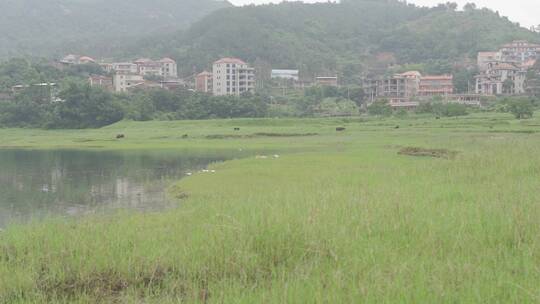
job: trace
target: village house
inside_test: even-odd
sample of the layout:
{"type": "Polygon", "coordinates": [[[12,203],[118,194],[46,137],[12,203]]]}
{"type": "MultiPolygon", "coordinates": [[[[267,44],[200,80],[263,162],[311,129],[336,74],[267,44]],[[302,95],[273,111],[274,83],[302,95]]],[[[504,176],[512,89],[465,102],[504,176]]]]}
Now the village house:
{"type": "Polygon", "coordinates": [[[100,87],[106,90],[112,91],[113,89],[113,78],[111,77],[99,75],[93,75],[89,76],[88,81],[89,85],[93,87],[100,87]]]}
{"type": "Polygon", "coordinates": [[[212,81],[213,87],[213,95],[217,96],[230,95],[238,96],[247,92],[253,92],[255,89],[255,69],[249,66],[248,64],[241,60],[236,58],[223,58],[213,63],[212,81]]]}
{"type": "Polygon", "coordinates": [[[371,102],[382,99],[387,100],[392,107],[401,108],[413,108],[419,105],[423,101],[430,101],[437,96],[442,98],[447,101],[454,101],[458,102],[462,100],[453,98],[454,87],[452,75],[429,75],[423,76],[419,71],[409,71],[404,73],[395,74],[391,76],[364,80],[363,87],[365,93],[371,102]]]}
{"type": "Polygon", "coordinates": [[[388,100],[390,104],[397,107],[406,105],[408,107],[413,106],[418,104],[411,104],[411,99],[418,94],[421,75],[418,71],[409,71],[409,72],[398,74],[392,76],[365,80],[363,85],[366,95],[369,96],[371,103],[378,99],[384,99],[388,100]]]}
{"type": "Polygon", "coordinates": [[[502,60],[502,54],[499,52],[479,52],[477,58],[477,63],[479,71],[483,72],[487,70],[488,66],[489,63],[493,62],[497,62],[502,60]]]}
{"type": "Polygon", "coordinates": [[[195,76],[195,89],[197,92],[208,93],[213,93],[213,76],[212,72],[204,71],[195,76]]]}
{"type": "Polygon", "coordinates": [[[518,40],[511,43],[503,45],[500,50],[501,56],[501,60],[509,62],[515,62],[523,64],[531,60],[536,60],[540,54],[540,45],[538,44],[529,43],[528,41],[518,40]]]}
{"type": "Polygon", "coordinates": [[[418,93],[417,95],[421,97],[448,96],[454,93],[453,75],[428,75],[420,77],[418,93]]]}
{"type": "Polygon", "coordinates": [[[138,86],[145,82],[144,78],[142,75],[134,74],[114,74],[112,78],[113,90],[116,92],[123,93],[127,92],[129,88],[133,87],[138,86]]]}
{"type": "Polygon", "coordinates": [[[339,85],[337,76],[318,76],[316,77],[315,78],[315,84],[318,85],[329,86],[333,86],[337,87],[339,85]]]}
{"type": "Polygon", "coordinates": [[[76,65],[87,64],[96,63],[96,61],[92,58],[87,56],[83,56],[71,54],[66,56],[60,60],[60,63],[66,65],[76,65]]]}
{"type": "Polygon", "coordinates": [[[540,45],[519,40],[502,46],[500,50],[496,52],[479,52],[477,64],[480,74],[475,77],[476,81],[475,92],[482,95],[517,95],[524,94],[526,87],[525,83],[528,70],[533,67],[540,53],[540,45]]]}
{"type": "Polygon", "coordinates": [[[476,93],[482,95],[517,95],[525,93],[526,70],[517,63],[498,61],[488,63],[486,71],[483,72],[475,77],[476,81],[476,93]]]}
{"type": "Polygon", "coordinates": [[[141,58],[131,62],[100,63],[100,65],[107,73],[126,74],[135,74],[143,76],[153,76],[160,77],[164,79],[174,79],[178,78],[177,63],[173,60],[169,58],[164,58],[156,61],[146,58],[141,58]]]}

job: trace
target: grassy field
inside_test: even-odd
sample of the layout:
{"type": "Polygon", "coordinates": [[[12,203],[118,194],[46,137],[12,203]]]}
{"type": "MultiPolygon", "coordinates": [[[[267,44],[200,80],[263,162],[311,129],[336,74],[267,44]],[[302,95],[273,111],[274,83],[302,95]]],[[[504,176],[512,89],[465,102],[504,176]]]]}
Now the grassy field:
{"type": "Polygon", "coordinates": [[[171,188],[171,194],[179,198],[179,208],[162,213],[124,213],[75,221],[55,220],[21,226],[13,226],[0,233],[0,303],[425,303],[540,303],[540,119],[518,121],[505,114],[477,114],[461,118],[412,117],[405,119],[261,119],[142,123],[124,122],[98,130],[70,131],[0,130],[0,148],[172,149],[202,153],[209,150],[250,151],[251,157],[212,165],[215,174],[197,174],[180,181],[171,188]],[[115,140],[116,134],[125,134],[125,140],[115,140]],[[335,127],[347,127],[346,132],[336,132],[335,127]]]}

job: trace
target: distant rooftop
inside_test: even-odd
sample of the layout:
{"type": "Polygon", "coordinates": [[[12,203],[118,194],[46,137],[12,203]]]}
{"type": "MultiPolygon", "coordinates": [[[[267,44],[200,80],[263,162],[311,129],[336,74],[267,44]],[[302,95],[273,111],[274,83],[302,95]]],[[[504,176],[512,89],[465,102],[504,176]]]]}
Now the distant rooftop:
{"type": "Polygon", "coordinates": [[[228,58],[222,58],[213,63],[216,64],[245,64],[247,63],[241,60],[242,59],[234,58],[230,58],[226,57],[228,58]]]}

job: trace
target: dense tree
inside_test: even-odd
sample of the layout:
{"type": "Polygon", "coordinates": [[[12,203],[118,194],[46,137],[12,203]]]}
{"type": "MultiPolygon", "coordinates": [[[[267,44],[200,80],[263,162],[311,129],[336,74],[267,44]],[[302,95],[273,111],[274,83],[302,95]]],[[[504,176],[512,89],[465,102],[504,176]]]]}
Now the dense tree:
{"type": "Polygon", "coordinates": [[[383,116],[388,116],[392,115],[392,109],[390,105],[385,101],[379,101],[373,103],[367,107],[368,112],[370,115],[383,116]]]}
{"type": "Polygon", "coordinates": [[[223,56],[235,56],[251,62],[262,61],[276,67],[301,69],[303,78],[310,79],[316,75],[339,74],[346,84],[358,83],[362,75],[374,69],[386,69],[389,64],[423,63],[426,73],[435,74],[453,72],[455,64],[467,58],[475,58],[477,51],[497,49],[501,45],[515,39],[524,39],[536,42],[540,41],[540,35],[523,28],[487,9],[477,9],[470,5],[466,11],[459,11],[454,3],[447,3],[437,8],[422,8],[396,0],[381,1],[363,0],[350,0],[337,3],[304,4],[299,2],[223,9],[208,16],[185,31],[170,35],[160,36],[141,42],[132,54],[146,53],[158,56],[173,49],[180,64],[180,71],[186,75],[208,68],[211,61],[223,56]]]}
{"type": "Polygon", "coordinates": [[[0,19],[0,57],[11,56],[19,56],[23,54],[36,56],[55,55],[61,55],[67,52],[88,52],[92,54],[105,54],[116,48],[121,46],[137,37],[170,31],[174,31],[187,26],[192,22],[217,9],[231,6],[230,2],[207,0],[157,0],[153,1],[139,0],[79,0],[75,1],[51,0],[5,0],[0,2],[0,11],[5,12],[0,19]]]}
{"type": "Polygon", "coordinates": [[[510,113],[511,113],[518,119],[527,119],[532,117],[534,113],[534,109],[533,105],[530,100],[529,100],[521,98],[510,101],[509,106],[508,108],[510,113]]]}

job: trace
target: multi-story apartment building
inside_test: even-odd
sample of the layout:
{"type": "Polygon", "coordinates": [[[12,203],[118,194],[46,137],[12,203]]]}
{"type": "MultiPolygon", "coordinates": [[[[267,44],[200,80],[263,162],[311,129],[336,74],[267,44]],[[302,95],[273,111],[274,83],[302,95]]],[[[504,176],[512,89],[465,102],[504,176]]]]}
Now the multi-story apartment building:
{"type": "Polygon", "coordinates": [[[164,78],[178,78],[177,62],[174,60],[170,58],[164,58],[157,61],[160,63],[162,69],[162,73],[164,78]]]}
{"type": "Polygon", "coordinates": [[[528,41],[518,40],[508,44],[503,45],[500,50],[501,56],[501,60],[511,62],[517,62],[522,64],[530,60],[536,60],[540,54],[540,45],[527,42],[528,41]]]}
{"type": "Polygon", "coordinates": [[[145,82],[145,81],[142,75],[134,74],[114,74],[113,77],[113,90],[116,92],[124,93],[128,91],[128,89],[132,87],[139,86],[140,84],[145,82]]]}
{"type": "Polygon", "coordinates": [[[158,62],[149,59],[143,58],[142,58],[135,61],[134,60],[134,64],[136,64],[137,68],[137,74],[141,75],[142,76],[153,76],[164,77],[163,72],[162,65],[158,62]]]}
{"type": "Polygon", "coordinates": [[[203,72],[197,75],[196,74],[195,81],[196,91],[206,93],[213,93],[213,74],[207,71],[203,71],[203,72]]]}
{"type": "Polygon", "coordinates": [[[424,97],[445,96],[453,94],[454,90],[453,75],[428,75],[420,77],[418,92],[417,96],[424,97]]]}
{"type": "Polygon", "coordinates": [[[112,77],[110,77],[99,75],[90,75],[88,79],[88,83],[93,87],[100,87],[106,90],[112,90],[113,88],[113,81],[112,77]]]}
{"type": "Polygon", "coordinates": [[[172,59],[168,58],[164,58],[157,61],[145,58],[135,60],[134,62],[99,63],[100,65],[106,72],[120,74],[135,74],[143,76],[158,76],[167,79],[174,79],[178,78],[177,63],[172,59]]]}
{"type": "Polygon", "coordinates": [[[479,52],[477,58],[477,62],[479,71],[483,72],[483,71],[487,70],[489,62],[501,61],[502,60],[502,56],[501,52],[479,52]]]}
{"type": "Polygon", "coordinates": [[[255,69],[249,66],[248,64],[241,60],[236,58],[223,58],[213,63],[213,73],[212,71],[213,79],[212,81],[213,85],[213,92],[214,96],[232,95],[238,96],[247,92],[253,92],[255,89],[255,69]]]}
{"type": "Polygon", "coordinates": [[[492,62],[488,64],[486,71],[476,76],[476,93],[483,95],[517,95],[525,93],[526,69],[523,69],[518,63],[498,61],[500,62],[492,62]]]}
{"type": "Polygon", "coordinates": [[[124,63],[113,63],[107,66],[108,72],[112,72],[118,74],[138,74],[138,66],[134,63],[126,62],[122,62],[124,63]]]}
{"type": "Polygon", "coordinates": [[[399,107],[412,108],[419,105],[419,102],[423,100],[431,100],[434,96],[439,96],[443,97],[447,100],[452,100],[454,88],[452,75],[430,75],[422,76],[420,72],[416,71],[410,71],[400,74],[396,74],[392,76],[365,80],[363,86],[365,92],[371,102],[380,99],[384,99],[388,100],[389,104],[394,107],[399,107]]]}
{"type": "Polygon", "coordinates": [[[372,79],[364,81],[364,90],[372,102],[378,99],[387,99],[392,104],[394,103],[409,102],[412,97],[416,96],[419,89],[421,74],[416,71],[411,71],[405,73],[392,75],[394,76],[372,79]]]}
{"type": "Polygon", "coordinates": [[[527,71],[533,66],[540,55],[540,45],[527,42],[528,41],[514,41],[511,43],[503,45],[498,52],[482,52],[478,54],[478,67],[481,73],[476,76],[476,93],[484,95],[517,95],[525,93],[525,84],[527,71]]]}

